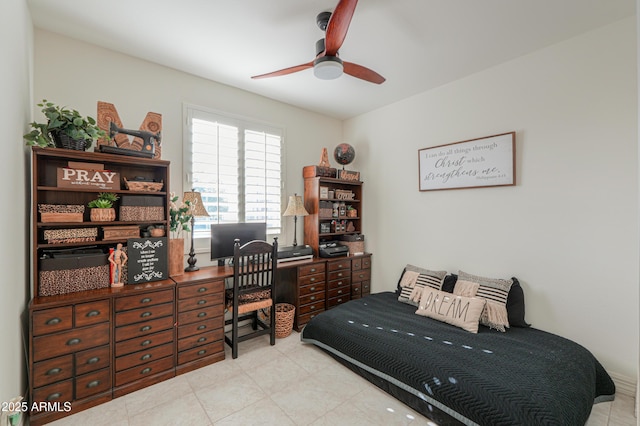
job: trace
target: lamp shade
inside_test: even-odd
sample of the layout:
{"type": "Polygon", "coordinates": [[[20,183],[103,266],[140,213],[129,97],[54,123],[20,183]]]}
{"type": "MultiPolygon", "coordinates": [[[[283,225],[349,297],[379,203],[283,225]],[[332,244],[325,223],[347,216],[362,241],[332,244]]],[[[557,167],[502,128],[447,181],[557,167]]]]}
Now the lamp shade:
{"type": "Polygon", "coordinates": [[[192,191],[184,192],[183,201],[185,202],[189,201],[192,205],[193,217],[208,217],[209,215],[204,206],[201,196],[199,192],[192,191]]]}
{"type": "Polygon", "coordinates": [[[289,197],[288,206],[282,216],[306,216],[309,214],[304,207],[302,197],[296,194],[289,197]]]}

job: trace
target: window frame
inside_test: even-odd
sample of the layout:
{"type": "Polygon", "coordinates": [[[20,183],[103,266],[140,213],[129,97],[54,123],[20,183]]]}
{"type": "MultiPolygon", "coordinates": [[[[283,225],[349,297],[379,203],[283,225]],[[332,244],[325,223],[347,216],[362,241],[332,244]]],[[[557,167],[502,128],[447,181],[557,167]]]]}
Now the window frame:
{"type": "MultiPolygon", "coordinates": [[[[256,119],[213,109],[194,104],[183,103],[183,176],[182,180],[183,192],[191,190],[193,182],[191,178],[192,174],[191,163],[192,159],[191,146],[191,118],[197,118],[207,120],[215,119],[221,123],[237,127],[241,138],[244,139],[245,130],[268,133],[280,136],[280,214],[282,213],[286,199],[285,183],[286,135],[284,126],[269,123],[256,119]]],[[[195,253],[204,253],[210,251],[210,234],[199,232],[194,234],[195,253]]],[[[281,237],[285,232],[285,221],[281,219],[280,233],[274,233],[267,230],[267,238],[281,237]]],[[[244,141],[242,141],[242,149],[244,154],[244,141]]]]}

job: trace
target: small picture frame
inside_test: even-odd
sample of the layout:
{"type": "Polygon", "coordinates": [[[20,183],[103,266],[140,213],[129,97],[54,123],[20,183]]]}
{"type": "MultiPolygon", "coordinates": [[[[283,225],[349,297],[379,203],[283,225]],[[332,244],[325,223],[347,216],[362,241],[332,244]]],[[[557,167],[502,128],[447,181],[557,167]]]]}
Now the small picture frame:
{"type": "Polygon", "coordinates": [[[319,190],[321,199],[328,199],[329,197],[329,188],[325,186],[320,186],[319,190]]]}

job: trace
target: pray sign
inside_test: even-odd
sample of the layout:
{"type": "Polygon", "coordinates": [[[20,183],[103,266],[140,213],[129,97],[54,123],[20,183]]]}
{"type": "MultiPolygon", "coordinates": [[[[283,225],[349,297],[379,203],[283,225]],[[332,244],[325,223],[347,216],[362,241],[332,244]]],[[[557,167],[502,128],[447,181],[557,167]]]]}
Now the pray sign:
{"type": "Polygon", "coordinates": [[[102,190],[107,190],[120,189],[120,177],[119,173],[106,170],[91,170],[67,168],[57,168],[57,186],[69,188],[96,188],[102,190]]]}

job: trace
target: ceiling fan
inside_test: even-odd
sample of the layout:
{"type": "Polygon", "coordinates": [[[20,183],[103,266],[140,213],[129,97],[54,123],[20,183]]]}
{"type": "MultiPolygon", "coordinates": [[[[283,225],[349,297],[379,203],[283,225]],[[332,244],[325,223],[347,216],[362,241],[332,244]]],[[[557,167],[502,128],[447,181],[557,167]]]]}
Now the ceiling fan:
{"type": "Polygon", "coordinates": [[[329,12],[321,12],[316,19],[317,24],[321,30],[325,32],[325,38],[316,42],[316,59],[307,63],[272,72],[250,77],[254,79],[282,76],[312,68],[316,77],[327,80],[338,78],[343,72],[354,77],[377,84],[383,83],[386,79],[374,71],[358,64],[347,62],[340,59],[338,52],[344,41],[357,4],[357,0],[340,0],[333,13],[329,12]]]}

